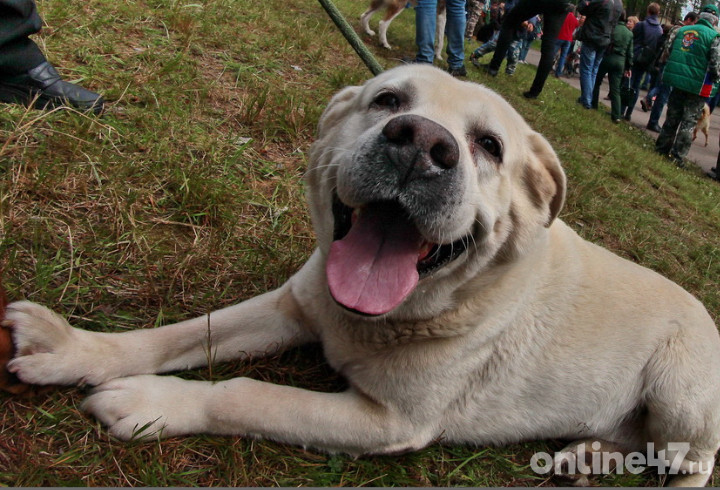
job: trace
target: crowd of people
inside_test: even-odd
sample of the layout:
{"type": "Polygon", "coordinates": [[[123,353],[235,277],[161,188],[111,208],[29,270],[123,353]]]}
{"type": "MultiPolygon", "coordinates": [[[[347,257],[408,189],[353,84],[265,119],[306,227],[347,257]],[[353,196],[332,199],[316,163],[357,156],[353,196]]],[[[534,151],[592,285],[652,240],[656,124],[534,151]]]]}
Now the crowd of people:
{"type": "MultiPolygon", "coordinates": [[[[578,0],[577,5],[561,0],[510,0],[503,3],[494,1],[479,15],[472,7],[465,33],[467,39],[473,34],[482,44],[470,55],[470,62],[496,77],[502,61],[507,58],[506,74],[513,74],[517,63],[521,60],[520,47],[529,32],[542,37],[538,69],[530,89],[522,94],[529,98],[539,97],[549,73],[554,70],[555,77],[578,74],[580,81],[580,95],[577,101],[585,109],[598,109],[602,82],[607,78],[609,83],[610,117],[614,123],[630,119],[639,101],[642,110],[650,113],[647,130],[658,133],[655,147],[657,152],[668,157],[679,166],[683,166],[693,140],[693,131],[706,105],[711,112],[720,98],[717,87],[720,80],[720,32],[718,28],[719,9],[713,4],[705,5],[699,13],[690,12],[676,25],[664,24],[660,17],[661,7],[656,2],[649,3],[641,19],[635,16],[627,17],[621,0],[578,0]],[[481,63],[482,56],[493,52],[490,63],[481,63]],[[660,119],[666,106],[666,117],[661,126],[660,119]]],[[[707,173],[710,177],[720,180],[720,166],[707,173]]],[[[468,6],[479,0],[469,0],[468,6]]]]}

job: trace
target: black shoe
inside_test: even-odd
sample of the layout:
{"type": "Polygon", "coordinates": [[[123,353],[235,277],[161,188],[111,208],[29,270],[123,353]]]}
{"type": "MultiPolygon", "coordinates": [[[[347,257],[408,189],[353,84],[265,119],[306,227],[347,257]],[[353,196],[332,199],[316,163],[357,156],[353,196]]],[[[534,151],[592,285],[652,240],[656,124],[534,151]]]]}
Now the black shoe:
{"type": "Polygon", "coordinates": [[[646,127],[647,130],[658,133],[661,131],[661,127],[656,123],[654,124],[648,123],[646,127]]]}
{"type": "Polygon", "coordinates": [[[611,118],[612,123],[617,124],[621,123],[620,122],[620,119],[618,118],[611,118]]]}
{"type": "Polygon", "coordinates": [[[710,169],[710,171],[706,172],[706,175],[712,179],[719,181],[720,181],[720,174],[713,168],[714,169],[710,169]]]}
{"type": "Polygon", "coordinates": [[[448,68],[448,73],[454,77],[466,77],[467,73],[466,69],[464,65],[459,66],[461,67],[453,68],[448,68]]]}
{"type": "Polygon", "coordinates": [[[627,113],[623,116],[626,121],[631,121],[631,113],[627,113]]]}
{"type": "Polygon", "coordinates": [[[651,105],[646,102],[645,99],[641,99],[640,103],[641,107],[644,112],[648,112],[650,110],[651,106],[651,105]]]}
{"type": "Polygon", "coordinates": [[[91,111],[98,115],[103,111],[104,99],[98,94],[63,80],[52,65],[46,61],[24,74],[8,77],[0,77],[0,102],[23,104],[27,106],[32,104],[34,108],[39,109],[53,108],[63,106],[71,106],[82,111],[91,111]]]}
{"type": "Polygon", "coordinates": [[[532,91],[527,91],[523,93],[523,96],[528,99],[537,99],[539,95],[539,93],[536,93],[532,91]]]}
{"type": "Polygon", "coordinates": [[[494,77],[498,75],[498,70],[496,69],[491,68],[489,63],[487,64],[481,64],[480,67],[481,68],[488,74],[494,77]]]}
{"type": "Polygon", "coordinates": [[[590,109],[591,107],[590,105],[586,105],[586,104],[582,99],[582,97],[580,97],[577,99],[577,103],[581,105],[586,109],[590,109]]]}

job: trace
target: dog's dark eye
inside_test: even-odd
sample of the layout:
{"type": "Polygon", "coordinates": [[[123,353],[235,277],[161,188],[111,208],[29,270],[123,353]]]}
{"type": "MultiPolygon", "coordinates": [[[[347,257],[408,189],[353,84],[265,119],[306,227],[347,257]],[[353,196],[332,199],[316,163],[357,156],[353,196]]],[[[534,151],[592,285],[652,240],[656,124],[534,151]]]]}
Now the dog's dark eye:
{"type": "Polygon", "coordinates": [[[399,109],[401,102],[399,97],[395,93],[391,92],[384,92],[377,95],[371,104],[375,107],[395,111],[399,109]]]}
{"type": "Polygon", "coordinates": [[[483,149],[492,156],[500,160],[502,156],[502,147],[499,141],[495,138],[491,136],[483,136],[475,139],[475,144],[479,147],[483,149]]]}

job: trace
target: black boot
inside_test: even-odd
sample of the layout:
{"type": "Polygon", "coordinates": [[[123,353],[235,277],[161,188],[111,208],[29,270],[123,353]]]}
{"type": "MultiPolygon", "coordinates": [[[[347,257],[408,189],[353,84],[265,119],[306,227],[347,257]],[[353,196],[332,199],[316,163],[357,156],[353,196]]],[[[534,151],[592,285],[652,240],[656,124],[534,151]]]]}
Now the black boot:
{"type": "Polygon", "coordinates": [[[0,102],[16,103],[28,106],[32,104],[34,108],[39,109],[53,108],[65,105],[73,107],[81,111],[91,111],[98,115],[103,111],[104,99],[98,94],[63,80],[52,65],[46,61],[25,73],[20,75],[0,77],[0,102]]]}

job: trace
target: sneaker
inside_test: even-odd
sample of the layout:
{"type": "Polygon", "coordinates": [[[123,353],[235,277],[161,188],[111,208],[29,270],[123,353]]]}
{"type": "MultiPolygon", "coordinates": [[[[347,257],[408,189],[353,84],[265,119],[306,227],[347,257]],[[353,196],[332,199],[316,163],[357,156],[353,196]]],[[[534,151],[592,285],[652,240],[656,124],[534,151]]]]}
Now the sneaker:
{"type": "Polygon", "coordinates": [[[90,111],[96,114],[100,114],[104,106],[104,100],[100,95],[75,84],[63,80],[53,66],[46,61],[27,72],[19,75],[0,77],[0,102],[15,103],[33,107],[37,109],[50,109],[65,106],[70,106],[82,111],[90,111]]]}
{"type": "Polygon", "coordinates": [[[467,73],[466,69],[464,65],[454,68],[448,68],[448,73],[454,77],[466,77],[467,73]]]}

